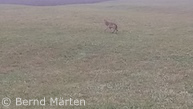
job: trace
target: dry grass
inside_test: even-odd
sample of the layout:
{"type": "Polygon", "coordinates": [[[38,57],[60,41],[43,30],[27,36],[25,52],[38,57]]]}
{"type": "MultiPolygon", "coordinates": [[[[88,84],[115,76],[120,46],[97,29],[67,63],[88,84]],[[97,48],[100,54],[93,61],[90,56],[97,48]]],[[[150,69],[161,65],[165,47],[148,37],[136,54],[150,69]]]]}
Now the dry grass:
{"type": "MultiPolygon", "coordinates": [[[[191,109],[193,105],[193,67],[193,44],[193,22],[192,24],[193,17],[190,13],[188,5],[179,8],[175,5],[170,8],[166,5],[148,5],[130,4],[126,2],[113,1],[104,3],[81,5],[75,5],[51,7],[43,7],[4,5],[0,6],[0,76],[0,98],[7,96],[11,98],[20,97],[24,98],[63,97],[82,98],[87,101],[86,106],[81,108],[96,109],[120,109],[126,107],[133,109],[191,109]],[[117,23],[119,27],[118,35],[104,32],[105,27],[102,20],[105,18],[117,23]]],[[[34,107],[13,107],[13,104],[11,108],[26,109],[24,108],[34,109],[34,107]]],[[[61,107],[48,107],[45,109],[56,109],[61,107]]],[[[38,109],[42,109],[42,107],[35,107],[38,109]]],[[[68,107],[72,109],[77,107],[68,107]]]]}

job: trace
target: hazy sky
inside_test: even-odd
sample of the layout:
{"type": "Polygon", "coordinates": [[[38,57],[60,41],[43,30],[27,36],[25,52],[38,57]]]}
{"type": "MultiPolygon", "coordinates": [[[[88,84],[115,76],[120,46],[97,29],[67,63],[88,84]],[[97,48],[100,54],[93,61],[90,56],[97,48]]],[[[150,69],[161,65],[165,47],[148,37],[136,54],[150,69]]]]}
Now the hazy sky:
{"type": "MultiPolygon", "coordinates": [[[[47,6],[61,5],[70,4],[87,3],[92,3],[106,1],[110,1],[108,0],[0,0],[0,4],[17,4],[30,5],[47,6]]],[[[131,4],[144,5],[180,5],[178,6],[187,5],[193,5],[193,0],[118,0],[121,2],[126,2],[131,4]]]]}
{"type": "Polygon", "coordinates": [[[77,3],[91,3],[105,1],[109,1],[107,0],[0,0],[0,4],[19,4],[34,5],[59,5],[70,4],[74,3],[72,4],[77,3]]]}

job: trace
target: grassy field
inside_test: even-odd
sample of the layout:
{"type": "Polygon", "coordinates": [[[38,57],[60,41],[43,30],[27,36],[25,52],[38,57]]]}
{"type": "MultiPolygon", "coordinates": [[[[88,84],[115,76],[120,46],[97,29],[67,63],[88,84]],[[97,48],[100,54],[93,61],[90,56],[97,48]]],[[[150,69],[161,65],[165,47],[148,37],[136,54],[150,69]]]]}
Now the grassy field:
{"type": "MultiPolygon", "coordinates": [[[[75,106],[64,107],[56,106],[55,107],[47,106],[43,107],[39,106],[23,106],[17,107],[11,104],[10,109],[73,109],[192,109],[193,105],[193,24],[192,5],[190,1],[186,0],[182,1],[178,0],[177,1],[171,0],[168,4],[166,0],[148,3],[146,3],[122,0],[101,3],[80,5],[50,6],[41,7],[35,6],[9,5],[0,5],[0,99],[7,97],[11,98],[14,104],[14,98],[19,97],[29,99],[48,97],[58,97],[84,99],[86,100],[86,106],[77,107],[75,106]],[[112,34],[104,31],[105,27],[103,20],[107,19],[117,23],[119,27],[119,34],[112,34]]],[[[5,109],[1,104],[0,109],[5,109]]]]}

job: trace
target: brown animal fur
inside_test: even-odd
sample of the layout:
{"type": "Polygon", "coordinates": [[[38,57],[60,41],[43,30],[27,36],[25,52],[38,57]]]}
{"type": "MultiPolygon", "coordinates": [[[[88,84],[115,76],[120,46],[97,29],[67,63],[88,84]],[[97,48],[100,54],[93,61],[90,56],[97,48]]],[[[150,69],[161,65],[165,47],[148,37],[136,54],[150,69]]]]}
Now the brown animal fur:
{"type": "Polygon", "coordinates": [[[117,33],[118,32],[118,28],[117,24],[116,24],[112,22],[110,22],[106,20],[104,20],[105,24],[107,27],[105,30],[106,31],[108,29],[110,29],[112,33],[117,33]],[[113,30],[112,31],[112,29],[113,29],[113,30]]]}

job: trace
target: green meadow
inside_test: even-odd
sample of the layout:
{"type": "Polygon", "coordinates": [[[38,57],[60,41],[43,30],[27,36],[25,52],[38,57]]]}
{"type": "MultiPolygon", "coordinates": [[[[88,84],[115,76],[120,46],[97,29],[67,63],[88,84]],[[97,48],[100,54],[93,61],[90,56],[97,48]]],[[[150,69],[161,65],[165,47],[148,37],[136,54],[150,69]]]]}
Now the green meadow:
{"type": "MultiPolygon", "coordinates": [[[[160,1],[146,0],[150,2],[143,3],[132,0],[115,0],[113,1],[104,2],[93,4],[83,4],[52,6],[31,6],[0,4],[0,100],[5,97],[9,97],[13,102],[8,109],[192,109],[193,105],[193,23],[192,4],[187,0],[182,1],[178,0],[170,0],[169,4],[166,0],[160,1]],[[25,99],[38,99],[54,97],[62,98],[84,99],[86,102],[86,106],[49,106],[48,100],[45,106],[15,106],[15,100],[18,97],[25,99]],[[108,31],[104,31],[105,29],[104,19],[114,22],[118,25],[118,34],[113,34],[108,31]]],[[[0,109],[7,109],[7,108],[0,104],[0,109]]]]}

